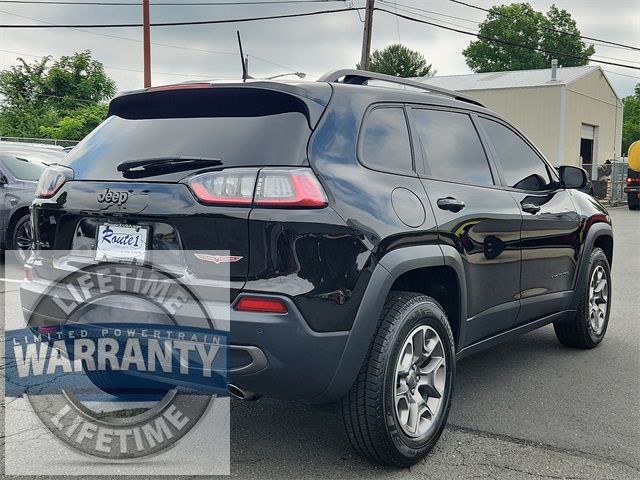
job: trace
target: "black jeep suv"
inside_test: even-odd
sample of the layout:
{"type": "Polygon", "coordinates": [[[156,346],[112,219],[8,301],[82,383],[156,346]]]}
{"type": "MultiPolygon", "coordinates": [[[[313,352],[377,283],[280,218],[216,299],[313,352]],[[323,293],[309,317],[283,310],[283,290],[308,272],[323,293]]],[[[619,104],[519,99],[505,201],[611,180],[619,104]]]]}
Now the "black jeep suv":
{"type": "MultiPolygon", "coordinates": [[[[145,248],[197,252],[228,250],[229,256],[190,255],[182,260],[194,279],[211,279],[223,261],[230,270],[231,339],[230,390],[238,398],[260,395],[315,404],[337,402],[352,446],[361,455],[384,464],[407,466],[420,461],[439,439],[450,409],[457,359],[553,322],[559,342],[571,347],[594,348],[605,336],[611,304],[612,227],[606,209],[593,198],[577,190],[585,186],[586,172],[575,167],[553,168],[517,129],[470,97],[408,80],[344,69],[326,75],[316,82],[189,83],[128,93],[112,100],[107,120],[72,151],[59,166],[49,168],[42,177],[33,210],[35,258],[53,249],[96,248],[97,233],[110,224],[149,232],[145,248]]],[[[32,273],[22,287],[25,313],[33,324],[50,320],[29,317],[29,297],[35,290],[32,273]]]]}

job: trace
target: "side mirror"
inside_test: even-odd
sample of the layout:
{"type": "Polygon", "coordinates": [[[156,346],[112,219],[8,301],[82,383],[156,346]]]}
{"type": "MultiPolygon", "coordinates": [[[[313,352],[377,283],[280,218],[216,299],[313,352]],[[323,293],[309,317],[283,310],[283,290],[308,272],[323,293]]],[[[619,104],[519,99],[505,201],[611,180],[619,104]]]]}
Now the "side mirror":
{"type": "Polygon", "coordinates": [[[4,185],[8,184],[8,180],[6,176],[4,174],[0,174],[0,186],[4,186],[4,185]]]}
{"type": "Polygon", "coordinates": [[[561,181],[564,187],[568,189],[578,189],[582,188],[586,186],[588,182],[588,177],[587,172],[583,169],[578,167],[572,166],[562,166],[558,168],[561,181]]]}

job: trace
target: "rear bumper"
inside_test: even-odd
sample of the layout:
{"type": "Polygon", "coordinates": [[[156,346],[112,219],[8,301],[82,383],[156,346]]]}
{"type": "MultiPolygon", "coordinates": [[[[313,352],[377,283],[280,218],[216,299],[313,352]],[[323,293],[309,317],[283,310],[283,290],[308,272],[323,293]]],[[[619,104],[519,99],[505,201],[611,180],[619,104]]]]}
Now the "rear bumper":
{"type": "Polygon", "coordinates": [[[290,299],[281,297],[288,307],[287,314],[271,314],[247,312],[239,312],[232,309],[230,313],[230,332],[232,345],[253,345],[261,349],[266,358],[267,364],[262,370],[248,373],[236,370],[233,361],[229,374],[231,383],[249,391],[276,398],[310,401],[325,391],[333,378],[345,348],[349,332],[316,332],[310,329],[299,311],[290,299]]]}
{"type": "MultiPolygon", "coordinates": [[[[316,332],[311,330],[298,309],[289,297],[279,297],[287,306],[288,312],[284,314],[271,314],[252,312],[240,312],[230,308],[229,315],[228,377],[229,382],[251,392],[274,398],[306,401],[311,403],[326,390],[331,383],[344,352],[350,332],[316,332]]],[[[37,333],[39,326],[62,325],[66,319],[49,317],[33,311],[47,289],[46,283],[35,281],[23,281],[20,290],[23,314],[28,326],[37,333]]],[[[219,305],[208,305],[205,299],[204,304],[210,311],[226,307],[219,305]]]]}

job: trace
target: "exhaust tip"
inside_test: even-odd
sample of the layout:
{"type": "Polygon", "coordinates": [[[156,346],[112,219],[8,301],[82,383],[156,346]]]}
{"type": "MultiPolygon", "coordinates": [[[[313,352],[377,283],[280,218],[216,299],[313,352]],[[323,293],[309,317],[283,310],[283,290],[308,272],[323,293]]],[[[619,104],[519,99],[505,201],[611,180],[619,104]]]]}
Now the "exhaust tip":
{"type": "Polygon", "coordinates": [[[228,384],[227,389],[230,395],[237,399],[245,401],[253,401],[259,399],[261,395],[258,395],[252,392],[247,391],[233,384],[228,384]]]}
{"type": "Polygon", "coordinates": [[[227,389],[231,396],[232,396],[238,399],[243,400],[245,399],[245,392],[240,388],[235,385],[231,384],[227,384],[227,389]]]}

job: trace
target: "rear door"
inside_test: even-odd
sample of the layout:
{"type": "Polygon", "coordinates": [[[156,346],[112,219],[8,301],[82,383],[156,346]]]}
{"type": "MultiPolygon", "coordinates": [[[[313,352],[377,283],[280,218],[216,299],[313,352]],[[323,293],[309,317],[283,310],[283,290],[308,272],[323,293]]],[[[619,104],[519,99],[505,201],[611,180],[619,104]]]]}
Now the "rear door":
{"type": "Polygon", "coordinates": [[[520,286],[521,309],[516,324],[522,324],[565,309],[571,298],[580,244],[579,235],[580,220],[569,193],[561,187],[554,170],[517,131],[498,119],[481,116],[478,123],[489,139],[503,184],[517,203],[523,217],[521,237],[522,267],[520,286]]]}
{"type": "Polygon", "coordinates": [[[35,209],[37,216],[36,232],[40,241],[58,250],[87,250],[90,256],[96,249],[96,237],[110,224],[146,230],[148,248],[160,255],[190,251],[183,260],[185,268],[201,279],[215,279],[217,261],[230,261],[231,291],[233,297],[245,283],[249,266],[249,216],[258,172],[265,166],[303,167],[308,165],[306,146],[321,104],[286,92],[247,86],[191,86],[126,95],[112,102],[108,119],[70,152],[62,163],[73,170],[74,178],[62,187],[62,193],[50,201],[38,201],[35,209]],[[124,169],[125,164],[156,159],[161,163],[140,168],[124,169]],[[230,251],[230,258],[213,257],[206,252],[230,251]],[[184,159],[184,163],[162,164],[166,159],[184,159]],[[202,173],[200,182],[196,185],[192,179],[202,173]]]}
{"type": "Polygon", "coordinates": [[[499,181],[469,112],[447,109],[426,108],[414,106],[411,110],[415,132],[419,139],[424,165],[422,183],[433,205],[441,241],[457,250],[464,263],[467,293],[467,327],[463,347],[511,327],[519,311],[520,251],[518,246],[522,213],[510,193],[498,187],[499,181]]]}

